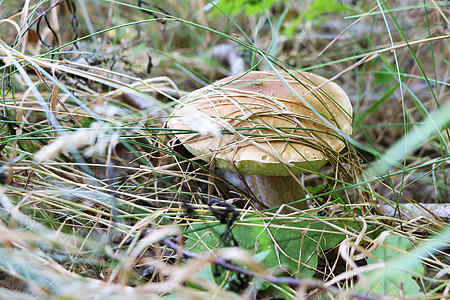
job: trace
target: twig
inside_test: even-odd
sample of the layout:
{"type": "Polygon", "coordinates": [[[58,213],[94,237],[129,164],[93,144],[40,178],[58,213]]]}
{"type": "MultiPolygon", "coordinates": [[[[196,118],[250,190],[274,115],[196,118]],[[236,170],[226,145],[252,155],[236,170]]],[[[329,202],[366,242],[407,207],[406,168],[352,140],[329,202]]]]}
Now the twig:
{"type": "MultiPolygon", "coordinates": [[[[414,218],[420,216],[430,216],[441,221],[450,221],[450,203],[400,203],[399,207],[402,214],[399,218],[414,218]]],[[[399,213],[395,204],[382,204],[378,206],[383,208],[386,214],[387,215],[392,217],[399,213]]]]}
{"type": "MultiPolygon", "coordinates": [[[[341,294],[345,293],[347,299],[379,300],[379,298],[356,293],[347,293],[334,287],[325,287],[321,281],[300,279],[291,277],[278,277],[267,274],[262,274],[240,267],[228,262],[224,259],[220,258],[214,258],[210,261],[216,265],[228,270],[252,277],[258,277],[262,278],[268,282],[279,285],[284,284],[294,288],[302,286],[312,289],[319,289],[329,291],[337,294],[341,294]]],[[[169,238],[166,238],[161,241],[166,245],[182,255],[184,258],[201,259],[205,257],[199,254],[181,249],[178,245],[169,238]]]]}

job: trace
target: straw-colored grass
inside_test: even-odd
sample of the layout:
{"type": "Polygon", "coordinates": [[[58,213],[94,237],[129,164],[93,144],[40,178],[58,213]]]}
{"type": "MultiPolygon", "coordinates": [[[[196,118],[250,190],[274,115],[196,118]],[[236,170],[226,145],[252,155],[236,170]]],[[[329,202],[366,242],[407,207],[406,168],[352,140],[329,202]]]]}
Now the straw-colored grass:
{"type": "Polygon", "coordinates": [[[385,298],[424,299],[446,299],[449,293],[449,159],[450,155],[449,50],[449,4],[445,1],[253,1],[246,6],[240,1],[165,1],[149,1],[138,6],[136,1],[83,0],[79,1],[0,1],[0,76],[1,80],[0,129],[0,298],[5,299],[187,299],[334,298],[377,299],[385,298]],[[349,146],[322,171],[302,175],[298,181],[307,188],[309,210],[263,209],[248,175],[223,171],[190,154],[174,136],[194,132],[164,127],[173,107],[192,91],[230,74],[231,57],[218,59],[211,49],[219,44],[231,44],[229,51],[245,61],[245,70],[305,70],[331,79],[345,90],[353,105],[353,136],[340,135],[349,146]]]}

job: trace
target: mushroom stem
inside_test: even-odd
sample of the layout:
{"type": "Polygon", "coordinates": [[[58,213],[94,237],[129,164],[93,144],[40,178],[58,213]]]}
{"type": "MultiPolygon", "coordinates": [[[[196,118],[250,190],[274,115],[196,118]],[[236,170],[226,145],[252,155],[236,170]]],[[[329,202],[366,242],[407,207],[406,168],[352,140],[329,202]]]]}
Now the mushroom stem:
{"type": "MultiPolygon", "coordinates": [[[[305,199],[305,194],[301,186],[293,176],[276,176],[254,175],[258,192],[258,195],[263,203],[270,208],[278,206],[299,200],[305,199]]],[[[294,207],[303,210],[308,208],[307,202],[306,200],[292,205],[294,207]]]]}

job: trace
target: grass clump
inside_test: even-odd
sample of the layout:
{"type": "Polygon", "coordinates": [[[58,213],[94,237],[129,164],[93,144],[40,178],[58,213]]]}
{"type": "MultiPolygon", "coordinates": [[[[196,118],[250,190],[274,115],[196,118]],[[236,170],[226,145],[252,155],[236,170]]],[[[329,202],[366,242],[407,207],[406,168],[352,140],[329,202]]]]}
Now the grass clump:
{"type": "Polygon", "coordinates": [[[447,2],[425,1],[416,3],[331,1],[329,7],[320,1],[218,1],[66,1],[17,2],[0,1],[0,74],[2,90],[0,128],[0,296],[15,299],[57,299],[240,298],[285,298],[304,297],[377,299],[381,297],[420,298],[444,298],[448,296],[449,198],[449,62],[447,2]],[[345,137],[348,147],[322,174],[307,173],[300,179],[308,188],[309,210],[288,212],[262,207],[247,178],[219,170],[187,152],[164,125],[174,106],[189,92],[229,75],[234,70],[302,69],[330,78],[344,88],[354,106],[354,136],[345,137]],[[315,19],[303,14],[313,9],[315,19]]]}

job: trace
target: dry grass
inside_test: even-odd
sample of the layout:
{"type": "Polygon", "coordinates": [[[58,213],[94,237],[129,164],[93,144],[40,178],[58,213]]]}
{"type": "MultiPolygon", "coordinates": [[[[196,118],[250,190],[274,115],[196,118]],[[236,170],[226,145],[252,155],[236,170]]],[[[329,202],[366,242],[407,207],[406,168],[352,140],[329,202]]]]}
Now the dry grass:
{"type": "Polygon", "coordinates": [[[312,19],[301,13],[319,10],[309,1],[279,1],[264,13],[224,15],[206,1],[153,1],[140,10],[134,2],[84,1],[25,2],[23,8],[10,1],[0,2],[0,64],[2,91],[0,131],[0,171],[5,175],[0,186],[0,298],[23,299],[144,299],[165,297],[195,299],[336,297],[376,299],[393,294],[406,299],[448,297],[449,244],[448,211],[429,210],[424,204],[449,204],[449,129],[450,116],[449,89],[449,5],[445,2],[429,1],[346,2],[346,10],[323,11],[312,19]],[[276,209],[258,211],[258,202],[244,178],[215,169],[189,154],[163,125],[175,104],[186,94],[229,74],[228,67],[213,59],[210,50],[221,43],[232,43],[247,66],[263,70],[278,66],[312,71],[342,85],[354,105],[354,135],[348,138],[348,149],[320,174],[303,175],[302,184],[310,187],[310,210],[282,214],[276,209]],[[367,291],[378,276],[389,279],[392,274],[401,279],[386,288],[367,291]],[[399,209],[402,204],[418,206],[420,213],[399,209]],[[229,270],[211,265],[225,265],[231,261],[237,269],[229,270]],[[74,6],[78,24],[74,25],[74,6]]]}

